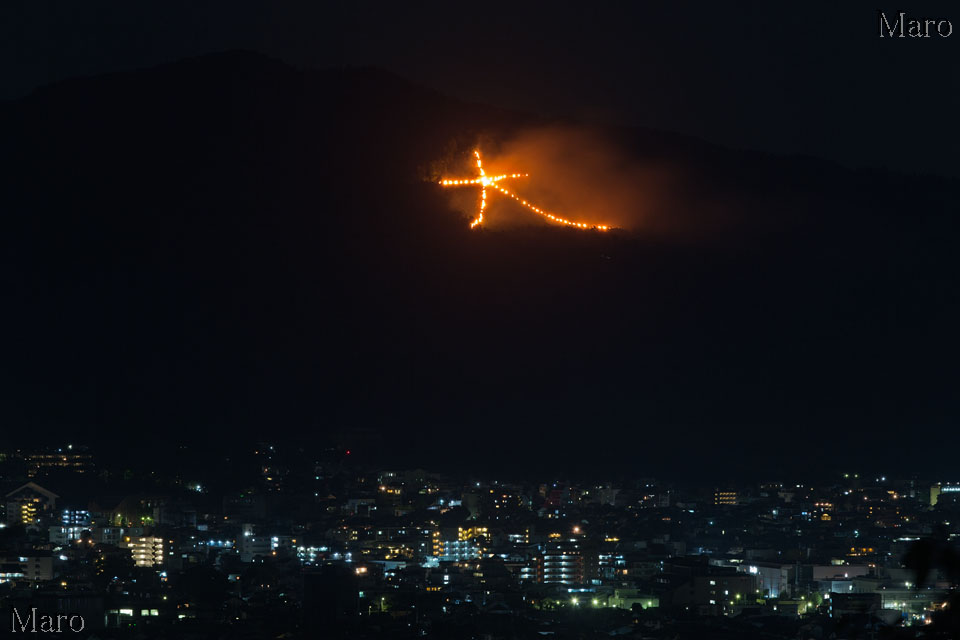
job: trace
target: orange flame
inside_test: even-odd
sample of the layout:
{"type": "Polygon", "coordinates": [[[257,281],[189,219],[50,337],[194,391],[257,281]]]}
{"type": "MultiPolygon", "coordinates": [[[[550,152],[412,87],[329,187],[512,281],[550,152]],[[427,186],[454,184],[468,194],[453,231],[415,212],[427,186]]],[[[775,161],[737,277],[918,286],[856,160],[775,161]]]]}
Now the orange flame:
{"type": "Polygon", "coordinates": [[[487,203],[487,187],[490,186],[516,201],[523,206],[550,221],[555,223],[582,229],[594,229],[602,231],[608,230],[612,227],[605,225],[592,225],[585,223],[568,220],[550,213],[530,203],[499,185],[502,180],[521,178],[530,176],[527,174],[503,174],[495,176],[487,176],[482,165],[482,160],[478,150],[474,150],[477,167],[480,177],[473,179],[443,179],[438,183],[443,186],[481,185],[481,197],[478,214],[469,227],[474,228],[482,224],[487,203]]]}

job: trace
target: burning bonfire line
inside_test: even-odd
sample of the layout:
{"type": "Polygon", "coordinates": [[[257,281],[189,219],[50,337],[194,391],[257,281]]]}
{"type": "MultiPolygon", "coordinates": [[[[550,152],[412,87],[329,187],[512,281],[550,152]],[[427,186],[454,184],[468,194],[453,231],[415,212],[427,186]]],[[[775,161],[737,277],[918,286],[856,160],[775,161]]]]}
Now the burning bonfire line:
{"type": "Polygon", "coordinates": [[[511,198],[528,209],[555,223],[582,229],[593,229],[604,231],[611,229],[608,225],[592,225],[585,223],[571,221],[547,212],[527,201],[500,185],[503,180],[527,177],[530,174],[505,174],[493,176],[487,176],[483,168],[481,157],[478,150],[474,150],[479,177],[471,179],[442,179],[439,184],[446,187],[450,186],[481,185],[481,197],[478,214],[469,227],[474,228],[482,224],[487,203],[487,186],[492,188],[511,198]]]}

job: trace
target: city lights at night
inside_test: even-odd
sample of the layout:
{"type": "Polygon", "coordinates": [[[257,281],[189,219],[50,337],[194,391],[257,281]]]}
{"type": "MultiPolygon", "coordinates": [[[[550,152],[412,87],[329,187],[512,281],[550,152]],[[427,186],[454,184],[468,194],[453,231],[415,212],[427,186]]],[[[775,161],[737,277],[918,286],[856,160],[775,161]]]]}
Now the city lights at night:
{"type": "Polygon", "coordinates": [[[942,2],[900,8],[845,2],[806,8],[787,3],[634,2],[483,5],[457,3],[145,2],[20,2],[0,10],[0,212],[0,285],[4,342],[0,370],[0,624],[8,633],[104,640],[604,640],[960,640],[960,400],[957,366],[960,356],[960,83],[955,82],[960,5],[942,2]]]}

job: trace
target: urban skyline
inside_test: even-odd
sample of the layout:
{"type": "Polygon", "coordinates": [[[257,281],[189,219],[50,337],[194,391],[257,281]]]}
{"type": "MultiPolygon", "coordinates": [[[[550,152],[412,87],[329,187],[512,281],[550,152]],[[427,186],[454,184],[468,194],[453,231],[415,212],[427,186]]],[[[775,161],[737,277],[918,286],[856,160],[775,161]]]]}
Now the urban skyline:
{"type": "Polygon", "coordinates": [[[12,633],[57,633],[100,640],[376,638],[720,640],[935,640],[960,637],[960,438],[956,362],[960,361],[958,95],[954,4],[937,1],[907,12],[855,2],[823,8],[770,4],[673,3],[460,5],[447,3],[143,2],[117,7],[93,2],[12,4],[0,9],[0,290],[4,341],[0,369],[0,625],[12,633]]]}
{"type": "Polygon", "coordinates": [[[775,480],[707,485],[645,478],[600,482],[550,478],[538,481],[483,477],[460,479],[422,469],[377,469],[357,462],[353,450],[320,446],[310,453],[261,441],[223,460],[209,450],[202,465],[149,468],[100,457],[92,448],[71,445],[0,453],[0,474],[6,486],[1,538],[5,547],[0,583],[8,611],[26,603],[66,602],[97,637],[127,637],[133,630],[153,638],[217,632],[236,637],[271,637],[280,633],[409,637],[506,631],[522,636],[544,631],[581,637],[613,632],[656,638],[716,631],[747,638],[899,627],[904,630],[949,629],[954,566],[918,559],[926,539],[953,546],[960,533],[960,483],[846,473],[827,476],[812,484],[775,480]],[[224,463],[234,467],[230,479],[203,477],[224,463]]]}

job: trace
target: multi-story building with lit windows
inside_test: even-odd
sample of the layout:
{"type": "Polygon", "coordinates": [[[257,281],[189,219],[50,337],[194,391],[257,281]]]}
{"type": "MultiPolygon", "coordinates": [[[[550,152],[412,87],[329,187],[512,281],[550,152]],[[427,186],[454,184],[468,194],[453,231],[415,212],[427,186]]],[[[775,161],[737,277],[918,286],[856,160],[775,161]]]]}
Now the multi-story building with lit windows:
{"type": "Polygon", "coordinates": [[[480,548],[475,544],[469,541],[447,540],[438,540],[434,546],[434,555],[441,561],[448,561],[459,562],[479,558],[481,554],[480,548]]]}
{"type": "MultiPolygon", "coordinates": [[[[595,562],[591,564],[576,540],[548,542],[537,559],[532,563],[537,572],[536,581],[545,584],[579,584],[587,581],[588,577],[593,575],[596,570],[595,562]]],[[[521,577],[529,579],[530,573],[521,571],[521,577]]]]}
{"type": "Polygon", "coordinates": [[[487,527],[474,526],[470,527],[458,527],[455,538],[452,531],[433,531],[432,536],[432,555],[441,561],[463,561],[482,557],[484,549],[489,541],[489,533],[487,527]]]}
{"type": "Polygon", "coordinates": [[[53,525],[48,528],[48,540],[55,545],[60,546],[65,546],[81,539],[83,532],[89,530],[86,526],[78,526],[53,525]]]}
{"type": "Polygon", "coordinates": [[[531,501],[529,497],[519,491],[503,488],[499,488],[497,491],[491,490],[490,497],[490,508],[488,512],[488,517],[498,520],[503,516],[525,510],[529,510],[531,506],[531,501]]]}
{"type": "Polygon", "coordinates": [[[507,539],[514,544],[530,544],[530,529],[526,527],[519,531],[507,533],[507,539]]]}
{"type": "Polygon", "coordinates": [[[91,515],[89,511],[80,509],[63,509],[61,512],[61,516],[60,520],[63,525],[70,526],[87,526],[91,524],[91,515]]]}
{"type": "Polygon", "coordinates": [[[792,564],[787,564],[772,562],[752,562],[741,564],[738,568],[739,572],[757,576],[757,588],[764,597],[775,598],[789,597],[793,591],[792,586],[796,579],[796,566],[792,564]]]}
{"type": "Polygon", "coordinates": [[[473,540],[488,542],[489,538],[488,527],[473,526],[471,527],[458,527],[458,540],[463,541],[475,541],[473,540]]]}
{"type": "Polygon", "coordinates": [[[14,563],[2,562],[0,565],[0,584],[10,581],[24,580],[24,573],[19,563],[14,563]]]}
{"type": "Polygon", "coordinates": [[[716,615],[757,597],[761,578],[756,573],[742,572],[735,568],[713,566],[696,559],[671,559],[665,564],[664,572],[658,575],[657,580],[660,592],[672,606],[688,606],[702,615],[716,615]]]}
{"type": "Polygon", "coordinates": [[[119,546],[122,540],[124,529],[120,527],[109,526],[103,527],[98,526],[62,525],[53,525],[48,528],[48,540],[55,545],[62,546],[68,545],[82,538],[85,531],[90,533],[91,544],[105,544],[113,546],[119,546]]]}
{"type": "Polygon", "coordinates": [[[600,551],[597,556],[598,575],[602,578],[611,579],[621,576],[626,568],[626,561],[622,552],[606,550],[608,551],[600,551]]]}
{"type": "Polygon", "coordinates": [[[932,486],[930,490],[930,499],[929,501],[931,506],[936,506],[941,499],[949,496],[954,501],[960,500],[960,485],[954,484],[938,484],[932,486]]]}
{"type": "Polygon", "coordinates": [[[93,456],[84,448],[76,448],[71,445],[65,448],[29,454],[26,456],[27,472],[29,477],[35,477],[39,474],[55,471],[67,471],[77,473],[86,473],[93,470],[93,456]]]}
{"type": "MultiPolygon", "coordinates": [[[[49,553],[41,554],[35,552],[27,556],[14,556],[0,557],[0,566],[5,567],[3,573],[8,576],[7,579],[25,580],[36,582],[53,580],[53,561],[49,553]]],[[[1,583],[4,578],[0,578],[1,583]]]]}
{"type": "Polygon", "coordinates": [[[738,504],[738,495],[736,491],[718,489],[714,491],[714,505],[734,505],[738,504]]]}
{"type": "Polygon", "coordinates": [[[48,490],[32,482],[29,482],[12,491],[6,495],[6,507],[7,523],[12,524],[35,525],[42,516],[50,514],[56,507],[56,501],[60,497],[48,490]]]}
{"type": "Polygon", "coordinates": [[[153,536],[124,536],[120,544],[121,548],[129,549],[133,558],[135,565],[139,567],[149,567],[158,566],[162,564],[164,560],[164,538],[153,536]]]}

